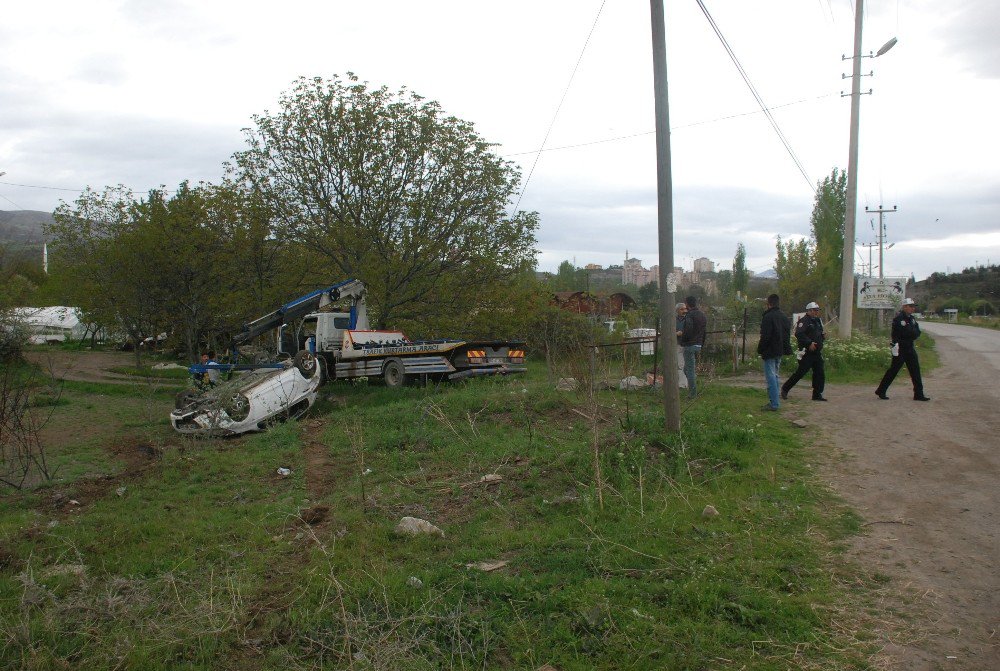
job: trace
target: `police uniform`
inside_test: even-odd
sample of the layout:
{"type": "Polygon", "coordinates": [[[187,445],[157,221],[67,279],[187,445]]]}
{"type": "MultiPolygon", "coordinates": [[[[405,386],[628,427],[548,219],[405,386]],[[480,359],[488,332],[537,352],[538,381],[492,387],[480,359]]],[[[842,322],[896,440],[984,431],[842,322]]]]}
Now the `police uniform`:
{"type": "Polygon", "coordinates": [[[902,310],[893,317],[891,332],[893,351],[891,364],[882,379],[875,393],[880,398],[885,399],[887,390],[901,368],[905,364],[913,385],[914,400],[928,400],[924,393],[918,358],[915,347],[915,341],[920,335],[920,329],[916,319],[911,313],[902,310]]]}
{"type": "Polygon", "coordinates": [[[799,350],[804,350],[796,370],[783,385],[781,391],[782,398],[786,398],[789,392],[795,385],[808,371],[812,370],[812,399],[817,400],[824,400],[823,393],[825,386],[825,374],[822,353],[824,334],[822,319],[812,316],[807,313],[798,320],[795,330],[795,334],[799,350]],[[816,345],[815,349],[809,349],[812,344],[816,345]]]}

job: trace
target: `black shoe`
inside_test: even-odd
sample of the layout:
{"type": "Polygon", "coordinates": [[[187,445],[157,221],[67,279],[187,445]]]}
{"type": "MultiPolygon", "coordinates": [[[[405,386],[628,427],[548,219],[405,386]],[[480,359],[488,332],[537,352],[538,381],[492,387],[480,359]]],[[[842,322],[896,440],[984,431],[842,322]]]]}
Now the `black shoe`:
{"type": "Polygon", "coordinates": [[[784,389],[782,389],[780,393],[781,400],[782,399],[787,400],[788,396],[788,391],[784,389]]]}
{"type": "Polygon", "coordinates": [[[773,412],[777,412],[778,410],[779,409],[774,407],[769,404],[765,404],[761,409],[763,411],[773,412]]]}
{"type": "Polygon", "coordinates": [[[889,398],[885,392],[880,392],[876,391],[875,393],[878,398],[882,400],[889,400],[889,398]]]}
{"type": "Polygon", "coordinates": [[[813,396],[812,399],[814,401],[822,401],[824,402],[829,400],[825,398],[824,397],[820,395],[818,396],[813,396]]]}
{"type": "Polygon", "coordinates": [[[916,401],[928,401],[932,400],[928,397],[924,396],[915,396],[914,399],[916,401]]]}

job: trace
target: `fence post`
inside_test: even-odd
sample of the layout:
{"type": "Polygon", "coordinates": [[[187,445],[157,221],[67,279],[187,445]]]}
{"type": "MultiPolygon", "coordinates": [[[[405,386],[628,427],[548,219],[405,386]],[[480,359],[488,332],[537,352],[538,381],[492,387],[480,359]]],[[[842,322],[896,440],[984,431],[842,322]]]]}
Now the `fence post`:
{"type": "Polygon", "coordinates": [[[653,384],[654,386],[657,378],[657,368],[659,360],[659,356],[660,328],[661,320],[657,316],[655,332],[654,353],[653,376],[653,384]]]}
{"type": "Polygon", "coordinates": [[[737,335],[737,328],[736,324],[732,324],[732,354],[733,372],[736,372],[738,365],[739,349],[737,335]]]}
{"type": "Polygon", "coordinates": [[[742,330],[743,331],[742,344],[741,362],[745,363],[746,359],[746,337],[747,331],[748,311],[747,307],[744,307],[742,330]]]}
{"type": "Polygon", "coordinates": [[[592,398],[595,393],[596,387],[596,373],[597,365],[596,361],[597,355],[597,346],[591,348],[590,357],[590,394],[592,398]]]}

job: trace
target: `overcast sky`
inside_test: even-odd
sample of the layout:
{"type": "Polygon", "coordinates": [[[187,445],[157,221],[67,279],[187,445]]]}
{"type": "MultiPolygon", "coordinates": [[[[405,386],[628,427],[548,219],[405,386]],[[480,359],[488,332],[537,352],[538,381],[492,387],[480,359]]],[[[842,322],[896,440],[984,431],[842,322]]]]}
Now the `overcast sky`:
{"type": "MultiPolygon", "coordinates": [[[[657,263],[655,156],[649,4],[643,0],[511,0],[500,2],[384,0],[380,2],[215,0],[211,2],[41,0],[6,5],[0,31],[0,170],[0,210],[53,210],[61,200],[73,201],[82,188],[124,184],[141,194],[161,184],[172,190],[181,180],[219,182],[224,161],[245,146],[241,129],[252,125],[252,115],[277,109],[277,100],[297,77],[353,73],[374,85],[402,86],[440,103],[447,112],[472,122],[498,153],[520,164],[526,183],[520,208],[540,212],[539,268],[553,271],[562,260],[606,265],[637,256],[648,267],[657,263]]],[[[846,0],[704,0],[705,5],[779,125],[809,178],[803,176],[778,139],[695,0],[665,0],[675,221],[675,263],[686,268],[703,255],[729,268],[738,242],[747,246],[749,268],[761,272],[773,266],[775,239],[808,235],[814,183],[848,162],[849,116],[850,62],[853,40],[853,2],[846,0]]],[[[867,59],[861,100],[857,261],[869,262],[865,244],[876,240],[865,208],[899,207],[886,217],[885,275],[917,275],[1000,261],[1000,41],[1000,4],[993,0],[871,0],[866,7],[863,51],[868,54],[894,36],[899,44],[882,58],[867,59]]]]}

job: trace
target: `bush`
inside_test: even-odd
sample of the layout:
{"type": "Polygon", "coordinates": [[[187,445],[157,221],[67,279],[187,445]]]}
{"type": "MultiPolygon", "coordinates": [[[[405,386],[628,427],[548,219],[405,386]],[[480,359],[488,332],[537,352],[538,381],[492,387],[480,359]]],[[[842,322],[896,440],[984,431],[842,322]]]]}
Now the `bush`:
{"type": "Polygon", "coordinates": [[[888,343],[885,339],[857,333],[849,340],[831,339],[824,342],[823,353],[826,364],[830,369],[845,370],[858,370],[867,368],[878,369],[883,368],[890,363],[890,356],[888,343]]]}
{"type": "Polygon", "coordinates": [[[26,324],[11,312],[0,313],[0,361],[5,362],[15,361],[20,359],[23,351],[29,340],[30,335],[26,324]]]}
{"type": "Polygon", "coordinates": [[[978,315],[983,316],[996,314],[996,309],[990,301],[983,299],[971,301],[969,308],[969,312],[974,315],[978,315]]]}

